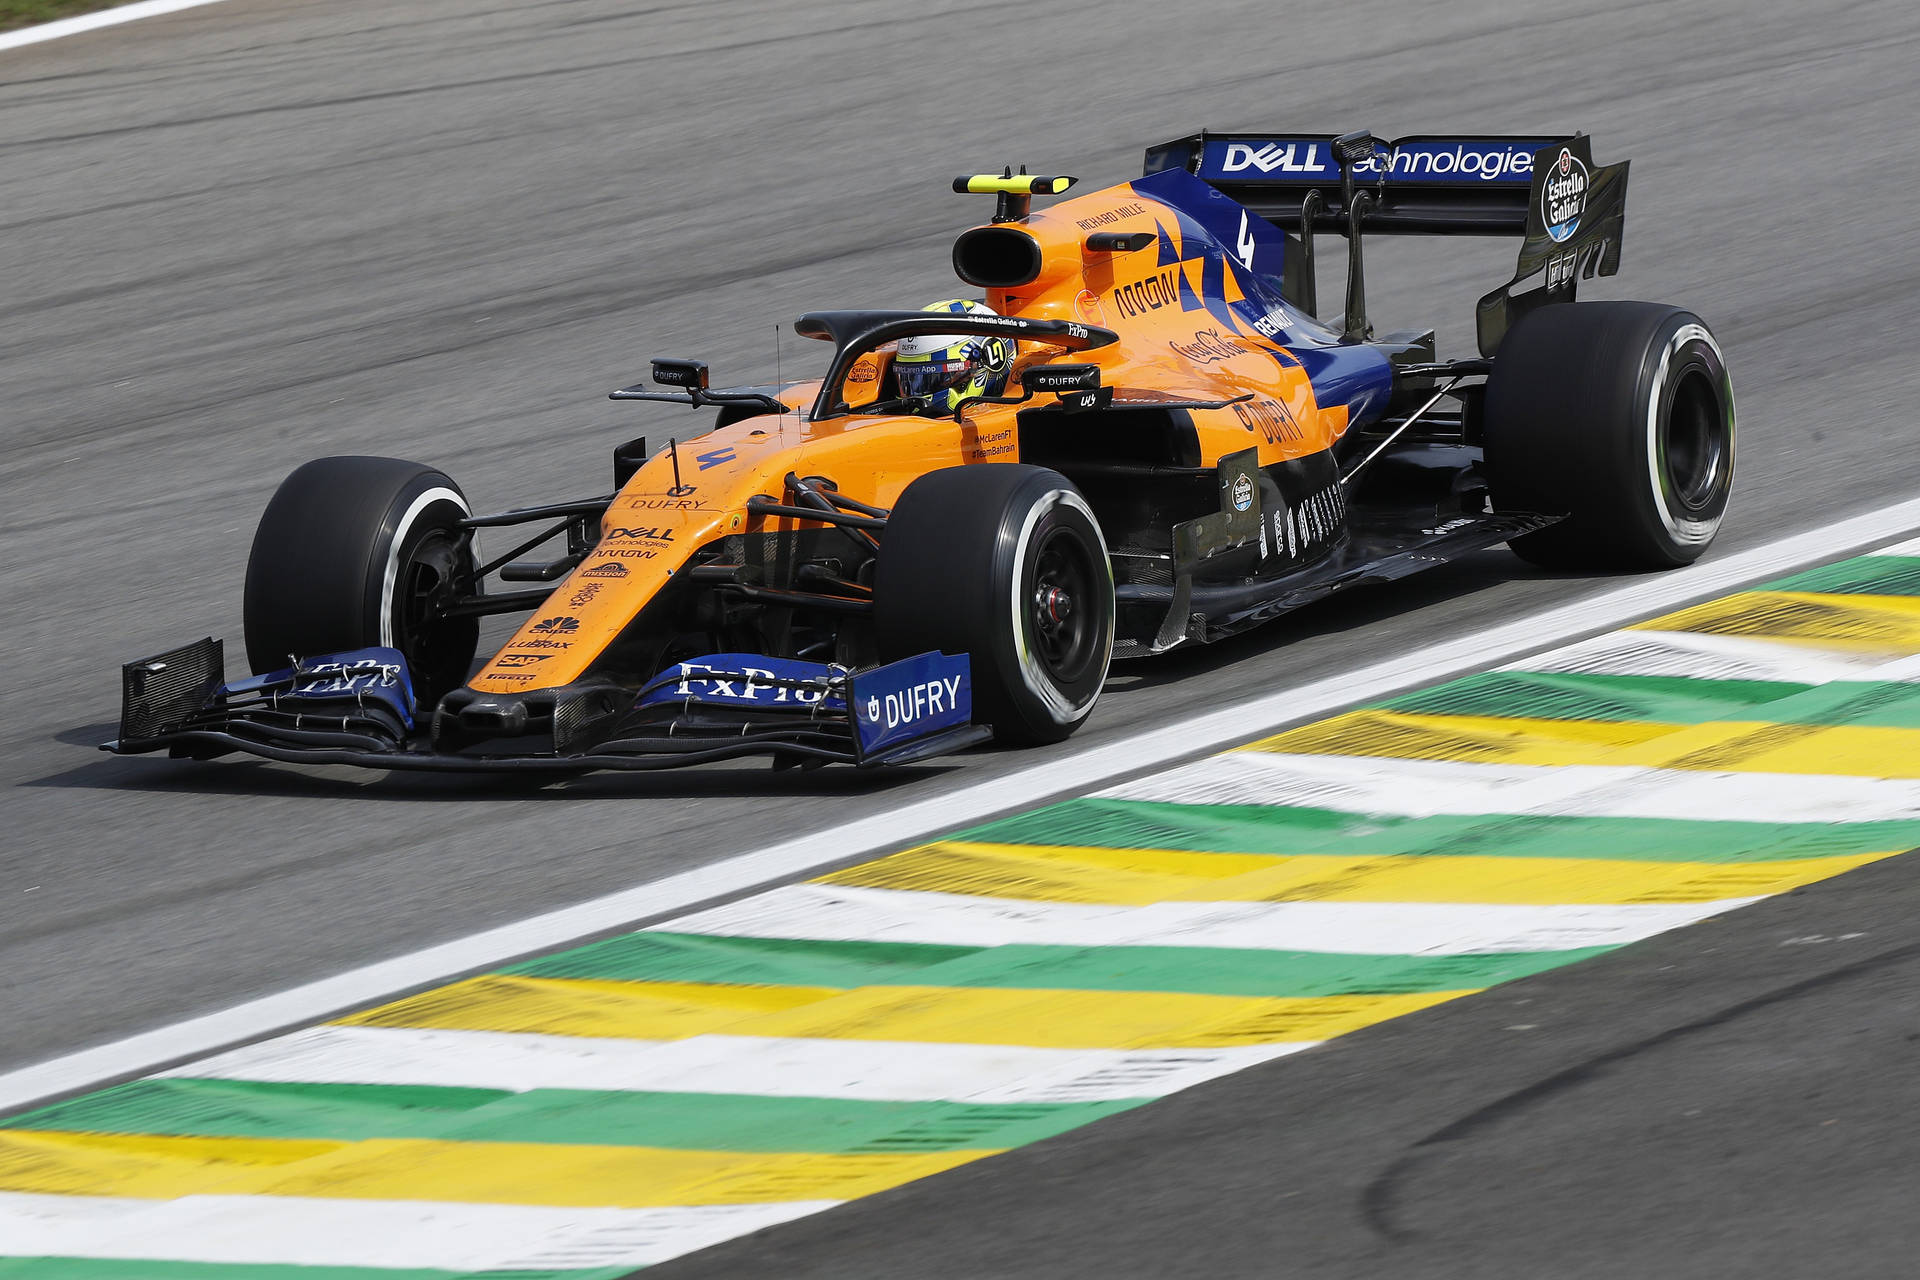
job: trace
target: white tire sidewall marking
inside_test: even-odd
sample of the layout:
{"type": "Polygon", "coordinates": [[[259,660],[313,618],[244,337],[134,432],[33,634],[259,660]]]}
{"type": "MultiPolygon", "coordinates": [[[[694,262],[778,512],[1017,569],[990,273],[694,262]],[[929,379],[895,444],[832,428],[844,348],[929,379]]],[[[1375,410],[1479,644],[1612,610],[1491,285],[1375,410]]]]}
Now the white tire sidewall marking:
{"type": "Polygon", "coordinates": [[[1660,463],[1659,439],[1665,384],[1675,357],[1689,342],[1700,341],[1712,351],[1722,371],[1720,391],[1726,398],[1726,411],[1729,427],[1727,452],[1724,461],[1726,481],[1730,485],[1734,461],[1733,421],[1734,417],[1730,380],[1724,377],[1725,358],[1713,335],[1701,324],[1689,323],[1681,326],[1669,339],[1660,356],[1650,391],[1645,426],[1644,450],[1651,493],[1656,511],[1668,533],[1682,546],[1699,546],[1711,540],[1724,517],[1725,507],[1708,521],[1677,518],[1668,504],[1660,463]]]}
{"type": "Polygon", "coordinates": [[[1014,648],[1022,682],[1041,703],[1055,724],[1068,725],[1084,718],[1102,690],[1111,655],[1111,629],[1102,662],[1101,679],[1083,703],[1075,704],[1062,697],[1028,647],[1023,619],[1027,602],[1023,599],[1025,570],[1033,545],[1033,531],[1042,518],[1061,505],[1078,511],[1085,517],[1097,543],[1098,558],[1096,569],[1108,574],[1108,590],[1111,594],[1111,566],[1099,524],[1080,495],[1070,490],[1053,489],[1028,510],[1018,538],[1010,590],[1010,618],[1014,648]]]}
{"type": "Polygon", "coordinates": [[[379,643],[385,647],[394,647],[393,608],[400,554],[412,527],[424,511],[435,502],[447,501],[456,505],[464,516],[470,515],[470,508],[462,495],[451,488],[435,487],[425,491],[415,498],[397,525],[389,545],[384,568],[379,619],[379,643]]]}

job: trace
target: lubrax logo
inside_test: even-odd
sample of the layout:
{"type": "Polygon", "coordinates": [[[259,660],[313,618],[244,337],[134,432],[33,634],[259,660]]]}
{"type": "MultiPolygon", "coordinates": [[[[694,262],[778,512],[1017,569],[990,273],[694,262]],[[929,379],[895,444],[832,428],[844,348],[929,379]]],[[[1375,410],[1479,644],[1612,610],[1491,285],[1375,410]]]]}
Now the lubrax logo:
{"type": "Polygon", "coordinates": [[[579,628],[578,620],[570,615],[540,620],[530,629],[535,633],[552,635],[576,633],[579,628]]]}

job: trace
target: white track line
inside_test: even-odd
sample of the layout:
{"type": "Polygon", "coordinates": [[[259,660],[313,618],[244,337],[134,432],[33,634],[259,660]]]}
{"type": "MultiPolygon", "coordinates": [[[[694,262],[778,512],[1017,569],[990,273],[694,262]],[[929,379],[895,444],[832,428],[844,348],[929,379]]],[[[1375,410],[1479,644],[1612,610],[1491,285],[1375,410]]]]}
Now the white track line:
{"type": "Polygon", "coordinates": [[[222,0],[142,0],[133,3],[0,34],[0,52],[138,20],[215,3],[222,0]]]}
{"type": "Polygon", "coordinates": [[[1572,639],[1602,632],[1753,582],[1870,548],[1920,528],[1919,498],[1678,571],[1635,580],[1595,595],[1301,686],[1281,688],[1238,704],[1099,746],[1039,760],[1016,774],[988,779],[878,814],[577,904],[0,1075],[0,1112],[120,1079],[382,1001],[393,995],[669,914],[712,899],[806,876],[810,872],[1208,751],[1244,742],[1283,726],[1321,717],[1354,704],[1486,668],[1572,639]]]}

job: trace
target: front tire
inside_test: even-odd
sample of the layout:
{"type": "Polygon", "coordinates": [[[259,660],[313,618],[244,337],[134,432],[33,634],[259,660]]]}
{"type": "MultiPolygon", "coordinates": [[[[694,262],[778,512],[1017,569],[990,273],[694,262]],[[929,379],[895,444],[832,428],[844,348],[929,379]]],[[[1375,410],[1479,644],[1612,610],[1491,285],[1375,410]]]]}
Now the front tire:
{"type": "Polygon", "coordinates": [[[891,661],[933,650],[970,655],[976,721],[992,725],[998,740],[1016,745],[1062,741],[1086,721],[1103,686],[1112,650],[1115,608],[1110,561],[1098,523],[1072,482],[1052,470],[1016,464],[977,464],[928,473],[909,484],[887,518],[874,570],[875,629],[882,660],[891,661]]]}
{"type": "Polygon", "coordinates": [[[1639,302],[1552,304],[1524,316],[1503,341],[1486,388],[1485,451],[1491,495],[1498,508],[1568,514],[1564,521],[1511,541],[1520,557],[1545,567],[1664,568],[1689,564],[1703,554],[1719,530],[1730,494],[1735,454],[1735,416],[1731,384],[1719,345],[1703,321],[1679,307],[1639,302]]]}
{"type": "Polygon", "coordinates": [[[293,471],[272,497],[256,531],[246,577],[244,617],[248,661],[256,674],[288,666],[290,659],[381,645],[404,653],[417,693],[428,703],[465,681],[477,647],[478,619],[441,617],[438,606],[475,585],[471,540],[457,523],[471,513],[459,487],[441,471],[418,463],[379,457],[348,456],[317,459],[293,471]]]}

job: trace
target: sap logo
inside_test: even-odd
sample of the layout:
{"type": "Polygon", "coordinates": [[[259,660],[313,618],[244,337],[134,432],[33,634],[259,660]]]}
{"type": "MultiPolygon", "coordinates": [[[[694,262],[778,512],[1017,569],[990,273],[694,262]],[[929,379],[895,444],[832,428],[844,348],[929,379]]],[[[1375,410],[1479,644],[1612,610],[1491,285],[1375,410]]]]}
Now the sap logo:
{"type": "Polygon", "coordinates": [[[1319,144],[1308,144],[1304,156],[1297,157],[1299,143],[1280,144],[1266,143],[1257,148],[1247,143],[1230,143],[1222,167],[1224,172],[1241,172],[1251,168],[1263,173],[1283,172],[1288,173],[1318,173],[1323,169],[1318,157],[1319,144]]]}
{"type": "Polygon", "coordinates": [[[582,572],[581,576],[589,578],[615,579],[627,577],[629,572],[625,566],[617,562],[607,562],[582,572]]]}
{"type": "Polygon", "coordinates": [[[577,632],[579,628],[578,620],[570,616],[562,616],[543,620],[534,624],[531,629],[534,633],[551,635],[556,634],[571,634],[577,632]]]}
{"type": "Polygon", "coordinates": [[[932,716],[945,715],[959,710],[958,692],[962,677],[938,678],[878,697],[869,695],[865,704],[866,718],[870,723],[892,729],[932,716]]]}
{"type": "Polygon", "coordinates": [[[502,669],[530,667],[549,659],[552,655],[543,653],[510,653],[500,656],[496,661],[495,666],[502,669]]]}
{"type": "Polygon", "coordinates": [[[733,671],[691,662],[678,663],[680,679],[674,690],[680,696],[722,697],[748,701],[760,701],[763,693],[770,694],[766,701],[777,704],[791,701],[803,704],[819,703],[828,691],[825,687],[782,682],[774,671],[749,667],[733,671]]]}

